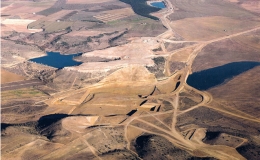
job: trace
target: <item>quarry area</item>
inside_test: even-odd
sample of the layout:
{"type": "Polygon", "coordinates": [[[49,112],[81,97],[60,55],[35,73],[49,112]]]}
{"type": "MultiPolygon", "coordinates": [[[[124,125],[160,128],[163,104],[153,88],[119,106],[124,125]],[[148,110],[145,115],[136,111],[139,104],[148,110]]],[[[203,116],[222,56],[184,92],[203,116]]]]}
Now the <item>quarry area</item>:
{"type": "Polygon", "coordinates": [[[260,2],[255,0],[106,0],[3,0],[1,6],[1,160],[73,160],[77,159],[104,160],[130,159],[191,160],[260,160],[260,154],[260,9],[260,2]],[[62,67],[51,66],[54,63],[61,64],[62,67]]]}

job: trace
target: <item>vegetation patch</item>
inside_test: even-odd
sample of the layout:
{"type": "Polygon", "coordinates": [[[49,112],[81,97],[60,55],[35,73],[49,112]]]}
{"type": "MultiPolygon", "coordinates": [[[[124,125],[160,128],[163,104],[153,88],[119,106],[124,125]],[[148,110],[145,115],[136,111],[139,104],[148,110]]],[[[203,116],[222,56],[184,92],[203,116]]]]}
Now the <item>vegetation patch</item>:
{"type": "Polygon", "coordinates": [[[14,90],[6,91],[2,91],[1,96],[2,99],[5,100],[9,99],[24,98],[35,97],[44,96],[46,95],[42,92],[33,88],[26,88],[22,89],[14,90]]]}

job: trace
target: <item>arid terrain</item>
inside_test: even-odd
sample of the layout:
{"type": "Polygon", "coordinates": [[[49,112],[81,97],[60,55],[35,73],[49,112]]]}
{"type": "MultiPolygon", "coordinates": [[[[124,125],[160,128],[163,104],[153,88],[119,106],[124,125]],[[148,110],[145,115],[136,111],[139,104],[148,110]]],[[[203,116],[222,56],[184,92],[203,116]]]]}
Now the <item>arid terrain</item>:
{"type": "MultiPolygon", "coordinates": [[[[260,5],[260,1],[256,0],[125,0],[17,0],[3,0],[1,6],[1,160],[44,160],[107,159],[112,160],[125,159],[196,160],[260,160],[260,5]],[[78,64],[59,67],[51,66],[48,60],[40,63],[33,60],[43,57],[47,58],[54,52],[60,52],[54,56],[73,57],[70,59],[78,64]],[[166,8],[153,7],[153,2],[162,2],[166,8]]],[[[62,63],[63,60],[53,58],[54,63],[62,63]]]]}

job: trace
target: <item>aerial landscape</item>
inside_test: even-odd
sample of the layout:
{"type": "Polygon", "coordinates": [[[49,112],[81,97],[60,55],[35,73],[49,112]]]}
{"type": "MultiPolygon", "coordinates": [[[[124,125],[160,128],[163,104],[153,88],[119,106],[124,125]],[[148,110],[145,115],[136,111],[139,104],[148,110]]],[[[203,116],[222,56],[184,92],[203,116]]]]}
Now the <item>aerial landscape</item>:
{"type": "Polygon", "coordinates": [[[255,0],[1,0],[1,160],[74,160],[78,159],[99,160],[214,160],[260,160],[260,0],[255,0]]]}

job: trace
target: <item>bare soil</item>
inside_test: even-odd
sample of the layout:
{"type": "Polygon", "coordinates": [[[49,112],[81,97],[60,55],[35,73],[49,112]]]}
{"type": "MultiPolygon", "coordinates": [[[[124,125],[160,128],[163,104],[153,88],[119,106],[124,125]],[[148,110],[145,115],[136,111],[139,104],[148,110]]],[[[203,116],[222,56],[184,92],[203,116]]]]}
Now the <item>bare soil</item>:
{"type": "Polygon", "coordinates": [[[61,0],[41,1],[15,1],[5,0],[1,9],[2,13],[2,28],[1,41],[3,45],[1,58],[4,77],[4,81],[15,81],[21,79],[20,75],[31,81],[38,80],[46,84],[27,88],[10,90],[1,92],[1,147],[2,159],[74,159],[212,159],[231,160],[258,159],[260,148],[258,107],[259,103],[259,66],[236,76],[222,84],[206,91],[197,90],[186,83],[187,78],[191,72],[205,70],[232,62],[245,61],[260,61],[259,54],[259,16],[255,8],[250,1],[241,0],[237,1],[219,0],[196,1],[192,0],[164,0],[166,8],[161,10],[146,5],[145,1],[120,1],[108,0],[96,1],[90,0],[86,2],[81,0],[72,1],[61,0]],[[58,69],[47,66],[29,62],[28,59],[45,55],[44,51],[58,51],[63,54],[84,53],[74,59],[83,62],[81,66],[58,69]],[[159,12],[150,14],[150,10],[159,12]],[[41,32],[29,33],[37,30],[41,32]],[[18,22],[22,27],[17,26],[18,22]],[[137,10],[141,6],[145,7],[137,10]]]}
{"type": "Polygon", "coordinates": [[[195,59],[193,64],[191,69],[195,72],[222,65],[233,62],[246,61],[255,61],[259,62],[260,61],[259,48],[259,31],[257,31],[252,33],[239,36],[235,38],[225,40],[213,43],[208,45],[202,49],[202,50],[195,59]],[[208,61],[212,59],[214,59],[214,61],[208,61]],[[253,34],[254,36],[251,35],[253,34]]]}
{"type": "Polygon", "coordinates": [[[13,82],[23,80],[26,78],[20,75],[15,74],[7,71],[3,69],[1,69],[1,84],[13,82]]]}

